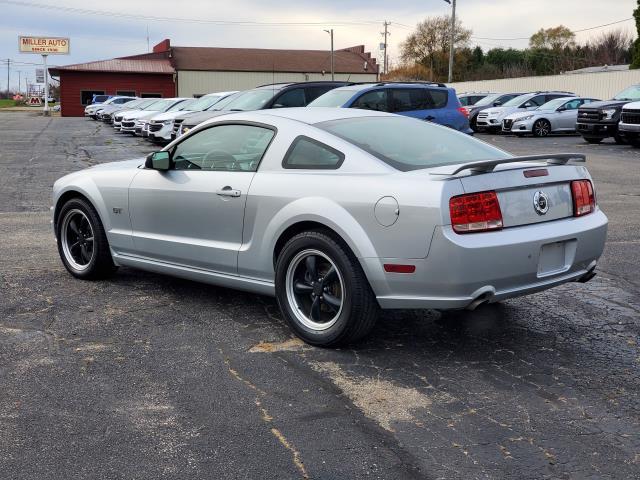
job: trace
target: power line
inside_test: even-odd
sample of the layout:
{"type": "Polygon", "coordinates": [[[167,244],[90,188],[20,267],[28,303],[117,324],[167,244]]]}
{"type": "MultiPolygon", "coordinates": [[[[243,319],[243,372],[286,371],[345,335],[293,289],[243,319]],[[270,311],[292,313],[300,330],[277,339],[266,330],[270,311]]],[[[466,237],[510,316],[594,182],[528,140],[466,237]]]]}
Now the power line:
{"type": "Polygon", "coordinates": [[[52,10],[68,13],[72,13],[84,15],[108,16],[112,17],[151,21],[206,24],[242,26],[316,26],[337,25],[346,26],[369,25],[379,24],[381,21],[324,21],[302,22],[269,22],[242,20],[237,21],[227,20],[216,20],[197,18],[187,18],[156,16],[137,14],[133,14],[104,10],[97,10],[62,6],[32,2],[19,1],[13,0],[0,0],[0,3],[14,6],[52,10]]]}
{"type": "MultiPolygon", "coordinates": [[[[572,30],[573,34],[597,29],[618,24],[626,22],[635,19],[633,17],[609,23],[595,26],[576,30],[572,30]]],[[[473,36],[471,38],[475,40],[482,40],[505,41],[528,40],[531,38],[529,37],[501,38],[481,37],[477,37],[473,36]]]]}

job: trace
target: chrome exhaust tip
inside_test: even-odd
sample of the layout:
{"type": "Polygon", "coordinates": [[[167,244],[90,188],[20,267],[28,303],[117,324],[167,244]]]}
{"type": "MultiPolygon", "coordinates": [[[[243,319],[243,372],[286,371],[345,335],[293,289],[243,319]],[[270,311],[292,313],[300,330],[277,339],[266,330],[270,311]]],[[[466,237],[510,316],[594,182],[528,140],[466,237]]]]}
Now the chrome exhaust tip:
{"type": "Polygon", "coordinates": [[[493,295],[492,293],[488,292],[486,292],[475,299],[469,304],[464,308],[467,310],[472,311],[479,307],[481,305],[489,302],[493,295]]]}
{"type": "Polygon", "coordinates": [[[580,283],[586,283],[593,279],[597,274],[595,271],[595,267],[589,271],[578,279],[577,281],[580,283]]]}

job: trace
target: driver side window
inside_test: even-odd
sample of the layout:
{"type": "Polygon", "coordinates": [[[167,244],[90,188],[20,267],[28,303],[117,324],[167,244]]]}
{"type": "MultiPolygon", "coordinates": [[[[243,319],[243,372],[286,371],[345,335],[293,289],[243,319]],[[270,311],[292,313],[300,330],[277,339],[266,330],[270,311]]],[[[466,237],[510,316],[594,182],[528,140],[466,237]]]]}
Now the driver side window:
{"type": "Polygon", "coordinates": [[[199,131],[186,139],[174,148],[172,158],[175,170],[242,171],[256,171],[261,160],[275,134],[274,130],[258,126],[237,124],[239,125],[224,125],[216,126],[199,131]]]}

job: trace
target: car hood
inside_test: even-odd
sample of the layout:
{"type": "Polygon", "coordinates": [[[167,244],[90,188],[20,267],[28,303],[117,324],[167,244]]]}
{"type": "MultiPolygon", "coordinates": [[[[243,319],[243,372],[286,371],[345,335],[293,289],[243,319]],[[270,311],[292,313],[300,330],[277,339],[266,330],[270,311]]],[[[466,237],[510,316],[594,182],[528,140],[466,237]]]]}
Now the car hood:
{"type": "MultiPolygon", "coordinates": [[[[489,113],[488,114],[493,116],[494,115],[503,116],[516,112],[521,109],[517,107],[493,107],[486,110],[485,109],[485,113],[489,113]]],[[[527,110],[522,110],[525,111],[527,110]]]]}
{"type": "Polygon", "coordinates": [[[123,117],[130,120],[133,119],[146,119],[158,114],[160,112],[154,111],[135,111],[130,113],[126,113],[123,117]]]}
{"type": "Polygon", "coordinates": [[[633,102],[627,100],[623,101],[617,100],[609,100],[607,101],[592,102],[579,108],[582,109],[600,109],[616,107],[625,105],[633,102]]]}
{"type": "Polygon", "coordinates": [[[171,112],[165,112],[157,114],[151,117],[151,120],[157,121],[170,120],[174,119],[184,114],[190,113],[194,113],[190,111],[173,111],[171,112]]]}
{"type": "Polygon", "coordinates": [[[199,112],[189,116],[184,120],[183,125],[195,126],[207,120],[220,116],[229,114],[235,112],[227,111],[205,111],[203,112],[199,112]]]}
{"type": "Polygon", "coordinates": [[[104,163],[92,166],[85,170],[97,171],[112,170],[124,170],[137,169],[139,166],[144,164],[146,159],[143,157],[139,158],[121,161],[111,162],[104,163]]]}

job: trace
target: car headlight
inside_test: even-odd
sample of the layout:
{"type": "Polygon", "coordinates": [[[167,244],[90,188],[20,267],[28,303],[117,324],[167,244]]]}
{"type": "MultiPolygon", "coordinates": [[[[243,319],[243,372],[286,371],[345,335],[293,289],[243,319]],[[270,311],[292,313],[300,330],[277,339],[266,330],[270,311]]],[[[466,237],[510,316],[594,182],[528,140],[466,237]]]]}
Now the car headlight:
{"type": "Polygon", "coordinates": [[[612,120],[613,118],[616,114],[617,113],[617,109],[613,108],[614,109],[608,109],[602,110],[602,114],[604,115],[604,120],[612,120]]]}
{"type": "Polygon", "coordinates": [[[181,132],[182,130],[182,134],[186,134],[192,129],[189,127],[182,127],[181,132]]]}
{"type": "Polygon", "coordinates": [[[520,117],[515,119],[514,121],[516,122],[529,120],[535,117],[533,116],[535,115],[528,115],[526,116],[520,117]]]}

